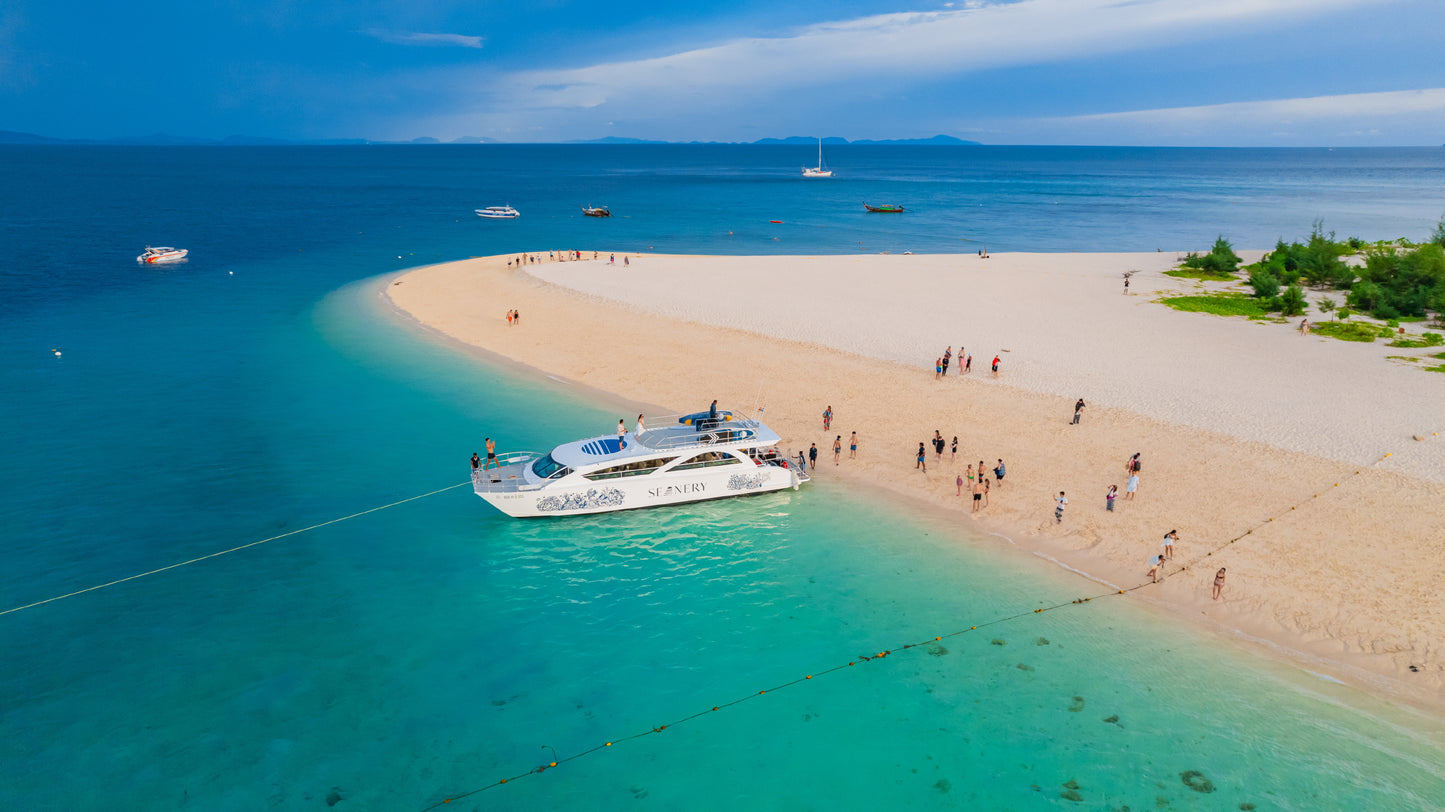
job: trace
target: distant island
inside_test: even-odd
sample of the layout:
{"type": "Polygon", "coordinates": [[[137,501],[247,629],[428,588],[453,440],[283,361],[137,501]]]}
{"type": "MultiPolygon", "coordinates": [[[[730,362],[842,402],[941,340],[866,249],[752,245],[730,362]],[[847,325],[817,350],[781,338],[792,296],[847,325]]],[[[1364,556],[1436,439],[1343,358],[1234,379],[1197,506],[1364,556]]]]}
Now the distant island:
{"type": "MultiPolygon", "coordinates": [[[[0,130],[0,145],[134,145],[157,146],[279,146],[302,145],[462,145],[516,143],[524,142],[503,142],[489,137],[467,136],[445,141],[430,137],[423,137],[402,141],[390,141],[353,138],[296,140],[234,135],[219,139],[170,135],[161,133],[147,135],[94,139],[66,139],[21,132],[0,130]]],[[[670,144],[747,145],[814,145],[819,140],[814,137],[793,136],[784,138],[765,138],[750,142],[691,141],[683,142],[610,137],[549,143],[652,145],[670,144]]],[[[928,138],[873,140],[863,139],[850,141],[840,137],[828,137],[821,139],[826,145],[981,146],[979,142],[964,140],[941,134],[928,138]]]]}

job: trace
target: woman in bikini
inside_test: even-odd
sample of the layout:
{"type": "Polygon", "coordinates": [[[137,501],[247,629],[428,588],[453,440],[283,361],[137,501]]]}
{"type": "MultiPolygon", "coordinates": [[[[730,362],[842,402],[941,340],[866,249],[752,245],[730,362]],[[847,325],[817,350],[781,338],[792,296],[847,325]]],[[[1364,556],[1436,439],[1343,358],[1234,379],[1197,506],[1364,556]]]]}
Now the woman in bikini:
{"type": "Polygon", "coordinates": [[[1213,584],[1213,600],[1218,600],[1225,582],[1226,574],[1226,568],[1220,568],[1216,574],[1213,584]]]}

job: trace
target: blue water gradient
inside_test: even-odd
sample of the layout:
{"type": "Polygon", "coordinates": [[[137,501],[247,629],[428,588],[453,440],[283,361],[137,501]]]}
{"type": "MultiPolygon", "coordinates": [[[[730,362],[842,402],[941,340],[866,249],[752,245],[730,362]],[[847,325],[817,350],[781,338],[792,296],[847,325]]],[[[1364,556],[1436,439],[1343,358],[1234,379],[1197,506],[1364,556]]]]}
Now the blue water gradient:
{"type": "MultiPolygon", "coordinates": [[[[416,809],[613,739],[617,745],[449,806],[466,809],[988,808],[993,809],[1437,809],[1445,791],[1445,724],[1252,654],[1118,598],[1024,618],[844,669],[636,740],[622,738],[875,652],[1094,592],[1097,587],[951,522],[869,499],[824,479],[798,491],[661,510],[563,520],[511,521],[462,488],[105,589],[0,617],[0,809],[416,809]],[[1200,771],[1216,789],[1207,795],[1185,786],[1184,772],[1200,771]]],[[[7,430],[0,486],[0,610],[314,525],[466,481],[467,459],[490,434],[505,448],[542,448],[615,425],[615,408],[549,380],[471,358],[377,310],[375,275],[427,261],[551,246],[785,253],[953,245],[951,202],[992,189],[988,233],[991,247],[1107,249],[1136,248],[1161,236],[1265,228],[1309,207],[1342,214],[1337,228],[1370,237],[1419,232],[1437,216],[1441,159],[1430,151],[1346,151],[1347,167],[1326,151],[954,151],[888,150],[830,153],[842,184],[803,184],[788,150],[515,147],[497,152],[422,148],[206,149],[16,148],[0,151],[0,230],[8,245],[45,246],[32,257],[12,250],[0,278],[0,416],[7,430]],[[875,221],[850,210],[863,195],[938,209],[915,220],[875,221]],[[159,269],[134,264],[145,241],[191,248],[191,262],[159,269]],[[525,211],[517,222],[479,222],[470,209],[508,201],[525,211]],[[608,204],[629,216],[584,221],[580,203],[608,204]],[[1126,190],[1153,187],[1151,204],[1126,190]]]]}

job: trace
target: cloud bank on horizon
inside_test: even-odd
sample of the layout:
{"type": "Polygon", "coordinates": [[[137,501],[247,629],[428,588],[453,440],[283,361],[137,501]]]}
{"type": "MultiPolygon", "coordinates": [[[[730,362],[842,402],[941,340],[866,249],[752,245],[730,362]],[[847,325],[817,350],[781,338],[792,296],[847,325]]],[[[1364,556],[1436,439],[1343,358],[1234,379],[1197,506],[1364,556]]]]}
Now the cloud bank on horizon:
{"type": "Polygon", "coordinates": [[[761,0],[712,3],[660,13],[640,0],[621,0],[605,9],[577,0],[553,0],[542,8],[442,0],[418,8],[398,3],[364,9],[336,0],[298,6],[281,0],[205,12],[176,0],[140,0],[141,12],[82,25],[40,0],[19,0],[0,16],[0,128],[79,138],[166,131],[184,135],[385,138],[488,136],[505,141],[557,141],[610,135],[667,140],[741,140],[810,133],[858,138],[914,137],[945,133],[993,144],[1407,145],[1445,142],[1445,68],[1435,56],[1434,35],[1445,21],[1445,3],[1432,0],[1041,0],[946,2],[796,0],[784,10],[761,0]],[[139,36],[165,17],[170,47],[138,54],[124,27],[139,36]],[[167,116],[154,117],[154,102],[163,100],[167,116]]]}

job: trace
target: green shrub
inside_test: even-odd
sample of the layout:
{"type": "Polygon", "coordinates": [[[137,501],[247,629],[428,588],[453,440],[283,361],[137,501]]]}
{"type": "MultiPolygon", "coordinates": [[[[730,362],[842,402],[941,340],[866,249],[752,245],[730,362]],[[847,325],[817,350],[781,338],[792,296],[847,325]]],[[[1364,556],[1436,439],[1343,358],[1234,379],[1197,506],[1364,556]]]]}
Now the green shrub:
{"type": "Polygon", "coordinates": [[[1445,343],[1445,338],[1438,333],[1426,332],[1420,338],[1406,337],[1399,337],[1389,343],[1389,346],[1405,348],[1416,348],[1440,346],[1445,343]]]}
{"type": "Polygon", "coordinates": [[[1220,235],[1209,253],[1202,255],[1192,252],[1186,255],[1182,263],[1184,267],[1207,272],[1218,275],[1231,274],[1237,270],[1241,261],[1232,248],[1231,244],[1220,235]]]}
{"type": "Polygon", "coordinates": [[[1276,305],[1284,316],[1297,316],[1303,314],[1307,308],[1308,304],[1302,289],[1296,284],[1292,284],[1277,298],[1276,305]]]}
{"type": "Polygon", "coordinates": [[[1316,304],[1317,309],[1322,313],[1327,315],[1336,309],[1336,303],[1331,298],[1323,297],[1317,301],[1316,304]]]}
{"type": "Polygon", "coordinates": [[[1254,289],[1254,297],[1265,300],[1271,300],[1279,294],[1280,280],[1272,271],[1266,268],[1257,267],[1250,273],[1248,284],[1254,289]]]}

